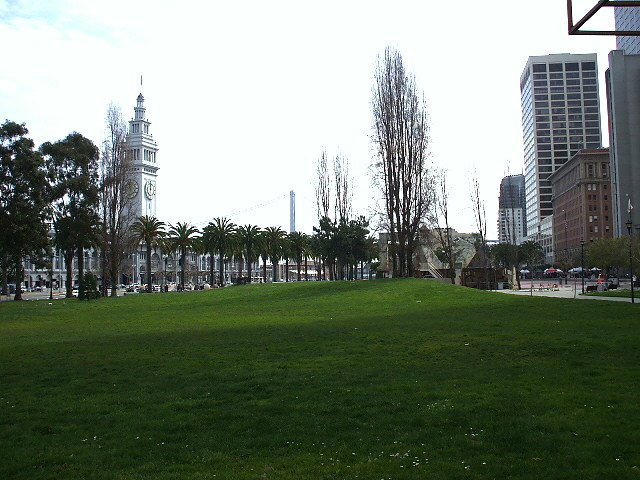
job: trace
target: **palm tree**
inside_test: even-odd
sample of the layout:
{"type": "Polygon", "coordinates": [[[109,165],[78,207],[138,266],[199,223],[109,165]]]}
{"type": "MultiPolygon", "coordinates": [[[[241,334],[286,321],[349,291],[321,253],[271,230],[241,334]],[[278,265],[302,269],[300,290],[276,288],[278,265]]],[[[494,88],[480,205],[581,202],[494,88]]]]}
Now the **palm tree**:
{"type": "Polygon", "coordinates": [[[220,265],[220,286],[224,286],[225,281],[224,266],[224,259],[226,254],[230,252],[233,243],[236,225],[228,219],[224,217],[219,217],[214,219],[214,222],[210,222],[207,226],[209,232],[212,249],[218,252],[220,265]]]}
{"type": "Polygon", "coordinates": [[[209,254],[209,281],[212,286],[215,281],[214,273],[215,263],[215,259],[216,247],[214,239],[214,235],[213,224],[209,223],[206,227],[203,228],[201,240],[201,246],[203,254],[209,254]]]}
{"type": "Polygon", "coordinates": [[[266,243],[266,252],[269,258],[272,262],[272,281],[277,282],[277,268],[279,260],[282,258],[282,254],[283,240],[286,234],[279,226],[277,227],[266,227],[264,234],[264,239],[266,243]]]}
{"type": "Polygon", "coordinates": [[[305,256],[308,249],[308,237],[306,234],[299,232],[293,232],[288,235],[291,251],[294,260],[296,261],[298,274],[297,275],[297,280],[300,281],[301,277],[301,264],[305,256]]]}
{"type": "Polygon", "coordinates": [[[145,243],[146,249],[147,290],[148,294],[152,292],[151,261],[152,249],[153,247],[159,245],[166,233],[165,230],[165,223],[154,217],[144,215],[138,218],[136,222],[132,226],[135,239],[145,243]]]}
{"type": "Polygon", "coordinates": [[[199,245],[199,239],[196,234],[200,233],[198,229],[188,223],[182,223],[178,222],[175,226],[170,225],[170,229],[168,233],[169,237],[169,243],[171,250],[180,252],[181,274],[181,283],[183,287],[185,282],[186,258],[186,254],[189,249],[197,249],[199,245]]]}
{"type": "Polygon", "coordinates": [[[262,259],[263,263],[262,270],[262,280],[265,284],[267,277],[266,270],[266,264],[268,256],[268,243],[266,237],[266,231],[262,230],[259,235],[257,248],[258,248],[259,255],[262,259]]]}
{"type": "Polygon", "coordinates": [[[252,266],[258,256],[258,245],[260,238],[260,234],[261,230],[257,226],[248,224],[237,228],[237,236],[247,262],[247,269],[249,281],[250,283],[252,280],[252,266]]]}

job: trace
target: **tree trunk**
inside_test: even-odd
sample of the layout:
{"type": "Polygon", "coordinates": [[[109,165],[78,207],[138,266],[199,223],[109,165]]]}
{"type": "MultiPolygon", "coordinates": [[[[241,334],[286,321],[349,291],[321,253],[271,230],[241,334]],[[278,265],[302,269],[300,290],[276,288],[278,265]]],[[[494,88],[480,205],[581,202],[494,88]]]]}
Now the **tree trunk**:
{"type": "Polygon", "coordinates": [[[186,260],[186,249],[181,250],[181,286],[184,290],[185,282],[186,260]]]}
{"type": "Polygon", "coordinates": [[[147,293],[151,293],[153,292],[152,288],[152,284],[151,265],[152,264],[151,260],[152,248],[150,243],[146,243],[146,258],[147,280],[147,293]]]}
{"type": "Polygon", "coordinates": [[[239,276],[238,274],[239,282],[241,282],[242,281],[244,268],[244,259],[241,255],[239,262],[238,261],[239,267],[239,276]]]}
{"type": "Polygon", "coordinates": [[[2,284],[1,285],[1,295],[9,295],[8,284],[8,256],[5,252],[2,257],[0,268],[1,268],[1,276],[2,274],[1,280],[2,284]]]}
{"type": "Polygon", "coordinates": [[[73,298],[73,264],[74,254],[73,250],[63,252],[65,262],[66,272],[66,298],[73,298]]]}
{"type": "MultiPolygon", "coordinates": [[[[111,291],[110,296],[113,297],[117,297],[117,292],[118,269],[116,265],[112,265],[110,268],[109,274],[110,280],[111,285],[110,286],[111,291]]],[[[112,256],[112,258],[115,254],[115,252],[112,256]]]]}
{"type": "Polygon", "coordinates": [[[14,301],[18,301],[23,299],[22,296],[22,285],[24,278],[24,266],[23,268],[22,258],[18,257],[15,262],[16,280],[15,278],[16,288],[16,292],[14,297],[14,301]]]}
{"type": "Polygon", "coordinates": [[[84,264],[84,249],[81,245],[77,250],[78,262],[78,294],[79,298],[84,298],[83,292],[84,264]]]}
{"type": "MultiPolygon", "coordinates": [[[[101,286],[100,290],[103,297],[107,295],[107,280],[108,274],[107,276],[106,259],[106,254],[103,249],[100,249],[100,254],[101,286]]],[[[132,283],[134,282],[129,282],[132,283]]]]}
{"type": "Polygon", "coordinates": [[[220,274],[220,286],[223,287],[225,286],[225,271],[224,256],[224,252],[223,250],[219,250],[219,254],[220,274]]]}
{"type": "Polygon", "coordinates": [[[263,283],[266,283],[266,278],[267,274],[266,273],[267,269],[266,262],[266,257],[263,257],[263,283]]]}

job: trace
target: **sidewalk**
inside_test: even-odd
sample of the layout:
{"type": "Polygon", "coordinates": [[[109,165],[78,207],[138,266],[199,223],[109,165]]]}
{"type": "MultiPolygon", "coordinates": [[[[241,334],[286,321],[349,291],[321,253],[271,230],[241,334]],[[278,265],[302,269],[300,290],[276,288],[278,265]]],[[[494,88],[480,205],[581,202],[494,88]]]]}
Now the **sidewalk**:
{"type": "MultiPolygon", "coordinates": [[[[534,281],[532,290],[530,281],[521,282],[522,290],[494,290],[495,292],[527,296],[539,296],[561,298],[574,298],[578,300],[600,300],[631,303],[631,298],[612,297],[587,295],[582,295],[582,285],[579,283],[575,284],[571,283],[567,285],[558,286],[554,290],[553,283],[547,282],[534,281]],[[539,289],[542,282],[543,288],[539,289]]],[[[640,298],[636,298],[636,303],[640,303],[640,298]]]]}

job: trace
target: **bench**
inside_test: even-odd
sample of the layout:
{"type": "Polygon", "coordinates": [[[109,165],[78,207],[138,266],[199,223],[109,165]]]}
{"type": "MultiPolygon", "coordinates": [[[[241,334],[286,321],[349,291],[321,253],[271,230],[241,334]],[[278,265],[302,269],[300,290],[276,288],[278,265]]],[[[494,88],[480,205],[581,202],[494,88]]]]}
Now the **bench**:
{"type": "Polygon", "coordinates": [[[614,290],[618,288],[618,286],[619,285],[612,283],[608,285],[607,289],[610,290],[614,290]]]}
{"type": "Polygon", "coordinates": [[[587,293],[592,292],[598,292],[597,285],[587,285],[585,290],[586,290],[587,293]]]}

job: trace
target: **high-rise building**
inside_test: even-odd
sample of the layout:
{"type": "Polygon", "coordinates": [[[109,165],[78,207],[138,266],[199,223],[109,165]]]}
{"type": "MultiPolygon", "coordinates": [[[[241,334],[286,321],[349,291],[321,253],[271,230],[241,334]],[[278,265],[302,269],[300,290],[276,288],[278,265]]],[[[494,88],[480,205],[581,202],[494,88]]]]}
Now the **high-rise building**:
{"type": "Polygon", "coordinates": [[[139,94],[134,112],[134,118],[129,121],[129,130],[126,140],[126,147],[131,155],[131,165],[130,178],[126,184],[127,195],[132,199],[132,213],[134,219],[143,216],[156,217],[156,183],[158,174],[157,155],[158,147],[149,131],[150,123],[146,118],[146,109],[144,105],[144,97],[139,94]]]}
{"type": "Polygon", "coordinates": [[[524,241],[527,235],[526,224],[526,216],[525,187],[524,175],[512,175],[503,178],[500,185],[499,208],[498,233],[499,242],[518,245],[524,241]]]}
{"type": "Polygon", "coordinates": [[[528,239],[541,242],[548,260],[552,257],[552,239],[549,234],[550,223],[544,220],[553,214],[552,191],[549,176],[581,149],[596,149],[601,147],[600,108],[598,90],[597,59],[596,54],[554,54],[529,57],[520,80],[525,172],[526,218],[528,239]]]}
{"type": "MultiPolygon", "coordinates": [[[[640,7],[615,7],[614,12],[615,24],[616,30],[623,31],[636,31],[640,30],[640,7]]],[[[640,54],[640,36],[618,36],[616,40],[616,46],[618,50],[622,50],[629,54],[640,54]]]]}
{"type": "Polygon", "coordinates": [[[626,221],[631,220],[634,230],[640,228],[640,64],[640,55],[629,55],[622,51],[616,50],[609,53],[609,68],[606,73],[607,96],[609,123],[611,178],[612,183],[614,231],[615,236],[627,235],[626,221]],[[629,208],[630,202],[634,209],[629,208]]]}

